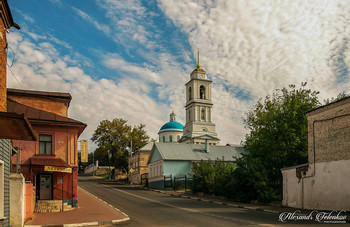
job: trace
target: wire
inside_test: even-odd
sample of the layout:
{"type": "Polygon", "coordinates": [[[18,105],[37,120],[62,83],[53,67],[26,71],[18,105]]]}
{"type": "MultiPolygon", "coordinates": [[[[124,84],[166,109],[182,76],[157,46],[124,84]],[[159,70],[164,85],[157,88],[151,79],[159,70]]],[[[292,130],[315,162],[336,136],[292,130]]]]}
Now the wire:
{"type": "Polygon", "coordinates": [[[12,71],[9,65],[7,63],[8,68],[13,76],[16,80],[20,86],[22,88],[23,88],[21,84],[17,78],[12,71]]]}
{"type": "Polygon", "coordinates": [[[15,60],[15,53],[11,47],[10,46],[6,46],[8,47],[6,48],[11,50],[13,54],[12,59],[11,66],[10,66],[7,64],[11,69],[15,60]]]}

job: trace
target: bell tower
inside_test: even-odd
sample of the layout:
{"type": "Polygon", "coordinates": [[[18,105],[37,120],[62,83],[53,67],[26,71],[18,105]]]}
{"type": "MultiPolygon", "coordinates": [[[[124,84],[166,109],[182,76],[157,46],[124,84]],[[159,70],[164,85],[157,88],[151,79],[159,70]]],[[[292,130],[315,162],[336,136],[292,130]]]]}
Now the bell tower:
{"type": "Polygon", "coordinates": [[[190,75],[190,80],[186,84],[186,103],[185,107],[186,111],[186,123],[183,129],[183,136],[179,142],[186,143],[205,144],[206,140],[210,145],[216,145],[219,141],[217,134],[215,130],[215,125],[212,121],[212,105],[213,107],[211,92],[211,87],[212,81],[207,78],[206,73],[199,65],[199,50],[198,53],[198,60],[196,69],[194,69],[190,75]]]}

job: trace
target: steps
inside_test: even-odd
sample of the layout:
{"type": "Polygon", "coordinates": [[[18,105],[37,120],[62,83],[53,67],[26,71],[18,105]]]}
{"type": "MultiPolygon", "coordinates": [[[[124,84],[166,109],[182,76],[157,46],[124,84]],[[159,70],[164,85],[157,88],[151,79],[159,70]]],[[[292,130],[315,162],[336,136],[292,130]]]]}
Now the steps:
{"type": "MultiPolygon", "coordinates": [[[[62,210],[62,200],[38,200],[36,203],[34,212],[36,213],[51,212],[61,212],[62,210]]],[[[64,203],[63,208],[64,208],[63,211],[69,211],[75,209],[70,205],[69,205],[66,203],[64,203]]]]}

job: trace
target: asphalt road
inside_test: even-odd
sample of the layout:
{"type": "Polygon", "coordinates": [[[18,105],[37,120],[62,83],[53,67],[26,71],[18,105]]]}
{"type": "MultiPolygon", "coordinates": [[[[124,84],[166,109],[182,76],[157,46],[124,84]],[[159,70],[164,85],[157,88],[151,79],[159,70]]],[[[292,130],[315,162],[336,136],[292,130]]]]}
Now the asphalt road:
{"type": "MultiPolygon", "coordinates": [[[[171,196],[166,194],[140,189],[125,185],[119,185],[113,182],[109,182],[101,180],[87,181],[83,180],[79,182],[79,186],[124,212],[132,219],[130,221],[117,225],[120,226],[172,226],[179,226],[183,227],[192,226],[199,226],[204,227],[209,226],[213,226],[217,227],[222,226],[291,226],[291,224],[284,224],[278,221],[278,214],[274,214],[265,212],[231,207],[212,203],[171,196]]],[[[298,226],[302,226],[302,223],[298,223],[298,226]]]]}

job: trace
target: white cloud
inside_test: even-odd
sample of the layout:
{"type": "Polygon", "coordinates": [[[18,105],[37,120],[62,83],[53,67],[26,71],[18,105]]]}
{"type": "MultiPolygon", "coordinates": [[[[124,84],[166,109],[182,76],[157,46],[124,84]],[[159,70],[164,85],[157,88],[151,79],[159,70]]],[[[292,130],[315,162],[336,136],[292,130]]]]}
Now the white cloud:
{"type": "Polygon", "coordinates": [[[52,91],[69,92],[73,98],[70,106],[69,113],[70,117],[89,124],[81,137],[89,139],[100,121],[104,119],[111,119],[120,117],[128,120],[130,124],[134,125],[142,123],[146,123],[148,132],[153,138],[157,138],[157,133],[162,122],[162,110],[167,109],[164,104],[156,102],[146,94],[149,88],[147,84],[143,83],[143,79],[137,78],[122,78],[118,83],[112,80],[104,79],[95,80],[90,76],[85,74],[83,70],[77,67],[71,66],[57,55],[53,46],[42,43],[39,46],[32,43],[17,33],[9,33],[8,40],[15,52],[17,61],[13,66],[12,70],[22,85],[20,88],[12,75],[8,74],[8,87],[24,89],[30,89],[52,91]]]}
{"type": "MultiPolygon", "coordinates": [[[[244,138],[245,131],[242,118],[249,108],[260,98],[292,83],[298,85],[307,80],[309,88],[321,91],[320,100],[335,96],[344,89],[349,94],[350,43],[349,13],[350,5],[345,1],[326,1],[310,2],[301,0],[269,1],[231,1],[219,0],[195,1],[159,0],[159,6],[168,18],[187,35],[192,51],[184,50],[182,57],[185,62],[189,62],[193,57],[188,52],[195,53],[200,48],[200,65],[207,71],[209,78],[213,80],[213,121],[217,127],[217,133],[223,143],[239,143],[244,138]]],[[[12,69],[25,88],[71,92],[73,99],[70,111],[71,117],[87,122],[89,126],[83,136],[89,137],[101,119],[121,117],[129,120],[131,124],[146,123],[148,132],[156,139],[159,128],[169,119],[169,114],[173,108],[178,116],[178,121],[184,123],[185,85],[194,66],[179,63],[177,57],[165,52],[166,47],[162,47],[153,39],[160,35],[150,20],[154,15],[145,8],[139,0],[117,1],[108,0],[96,2],[105,11],[111,25],[108,29],[84,12],[75,8],[79,15],[97,28],[114,38],[117,43],[130,50],[137,50],[134,55],[146,59],[149,63],[141,63],[129,62],[116,53],[100,53],[102,64],[122,76],[116,81],[109,79],[95,80],[78,67],[92,62],[82,57],[84,64],[79,64],[81,60],[70,56],[61,56],[49,42],[55,42],[54,38],[48,41],[36,33],[30,36],[40,44],[35,45],[17,33],[9,34],[10,47],[15,47],[17,60],[12,69]]],[[[9,86],[18,87],[17,83],[9,74],[9,86]]]]}
{"type": "Polygon", "coordinates": [[[195,1],[159,0],[159,6],[172,21],[188,35],[190,44],[195,52],[196,48],[200,48],[201,55],[200,62],[214,81],[213,94],[214,108],[213,119],[217,126],[217,130],[222,139],[228,141],[239,142],[238,138],[244,139],[244,132],[242,120],[247,109],[260,98],[272,93],[276,89],[293,84],[299,85],[306,80],[310,88],[321,91],[320,100],[331,97],[344,90],[349,94],[349,49],[350,31],[349,24],[350,18],[348,1],[279,1],[227,1],[223,0],[195,1]],[[234,96],[230,89],[226,90],[222,87],[237,87],[241,90],[247,91],[253,99],[246,101],[234,96]],[[341,76],[342,83],[337,82],[341,76]]]}
{"type": "Polygon", "coordinates": [[[82,18],[88,22],[94,25],[94,27],[103,32],[107,35],[111,34],[110,33],[110,28],[106,25],[104,25],[100,23],[95,19],[86,13],[81,10],[74,7],[72,7],[75,12],[82,18]]]}

